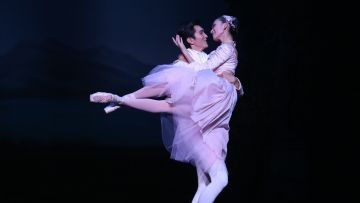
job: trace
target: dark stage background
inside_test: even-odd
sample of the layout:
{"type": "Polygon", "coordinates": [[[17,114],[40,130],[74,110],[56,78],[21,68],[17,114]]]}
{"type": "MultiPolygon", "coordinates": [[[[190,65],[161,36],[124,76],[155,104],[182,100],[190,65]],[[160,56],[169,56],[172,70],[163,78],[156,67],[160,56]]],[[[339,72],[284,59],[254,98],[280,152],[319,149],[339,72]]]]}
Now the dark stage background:
{"type": "Polygon", "coordinates": [[[192,166],[170,160],[168,152],[162,147],[159,115],[142,112],[126,107],[108,115],[103,112],[102,105],[89,103],[89,94],[98,91],[114,92],[121,95],[141,87],[141,79],[156,64],[171,63],[179,52],[170,40],[179,24],[186,20],[195,19],[202,21],[209,37],[210,47],[205,51],[209,53],[217,44],[213,43],[209,31],[213,20],[223,14],[238,16],[240,26],[237,47],[239,54],[239,64],[236,75],[241,79],[245,90],[245,95],[239,99],[232,118],[227,162],[229,173],[229,184],[218,198],[216,202],[309,202],[312,196],[310,170],[309,137],[311,133],[307,124],[312,120],[312,107],[308,99],[312,76],[310,69],[312,58],[310,39],[311,5],[305,1],[228,0],[224,1],[201,0],[197,1],[145,1],[78,0],[74,1],[10,0],[0,2],[0,130],[2,202],[41,200],[64,202],[69,200],[104,202],[140,202],[144,198],[151,202],[190,202],[196,189],[196,172],[192,166]]]}

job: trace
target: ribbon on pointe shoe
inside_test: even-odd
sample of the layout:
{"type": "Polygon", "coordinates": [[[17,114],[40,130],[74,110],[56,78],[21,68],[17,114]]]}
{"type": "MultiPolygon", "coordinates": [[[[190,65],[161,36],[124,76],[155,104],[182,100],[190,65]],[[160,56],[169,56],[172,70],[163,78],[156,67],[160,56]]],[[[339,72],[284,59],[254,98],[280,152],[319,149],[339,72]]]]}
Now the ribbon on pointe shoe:
{"type": "Polygon", "coordinates": [[[126,95],[122,97],[116,95],[112,95],[114,100],[117,102],[112,102],[104,108],[104,110],[106,113],[110,113],[116,110],[122,106],[119,105],[124,104],[125,101],[130,99],[134,99],[136,98],[134,94],[129,94],[127,95],[126,95]]]}
{"type": "Polygon", "coordinates": [[[107,114],[112,112],[118,109],[119,108],[121,107],[117,104],[115,103],[111,103],[105,107],[104,110],[106,114],[107,112],[107,114]]]}

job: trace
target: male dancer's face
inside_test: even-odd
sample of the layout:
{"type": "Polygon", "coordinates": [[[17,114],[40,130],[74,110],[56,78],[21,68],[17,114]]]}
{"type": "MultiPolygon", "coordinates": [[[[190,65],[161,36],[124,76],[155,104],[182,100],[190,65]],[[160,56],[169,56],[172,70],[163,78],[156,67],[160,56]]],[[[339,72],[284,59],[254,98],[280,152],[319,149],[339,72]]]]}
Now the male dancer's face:
{"type": "Polygon", "coordinates": [[[201,26],[197,25],[195,25],[194,28],[195,32],[194,34],[194,38],[188,38],[188,41],[192,49],[199,51],[203,51],[204,49],[208,47],[207,39],[208,37],[205,33],[203,28],[201,26]]]}

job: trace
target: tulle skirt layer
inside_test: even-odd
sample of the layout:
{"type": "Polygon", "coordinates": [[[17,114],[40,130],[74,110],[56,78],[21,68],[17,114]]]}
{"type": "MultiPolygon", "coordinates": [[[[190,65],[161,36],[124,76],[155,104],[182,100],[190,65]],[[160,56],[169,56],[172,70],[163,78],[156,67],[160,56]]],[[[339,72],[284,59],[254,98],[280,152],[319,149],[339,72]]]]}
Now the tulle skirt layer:
{"type": "Polygon", "coordinates": [[[210,70],[204,70],[197,72],[183,64],[170,64],[168,65],[160,65],[154,68],[143,80],[144,85],[163,89],[163,95],[167,97],[167,102],[172,106],[172,114],[163,114],[161,117],[163,142],[165,146],[171,153],[171,158],[183,162],[188,162],[200,167],[206,172],[217,159],[225,159],[227,152],[227,145],[229,138],[229,124],[231,116],[237,100],[237,92],[234,86],[225,79],[219,76],[210,70]]]}

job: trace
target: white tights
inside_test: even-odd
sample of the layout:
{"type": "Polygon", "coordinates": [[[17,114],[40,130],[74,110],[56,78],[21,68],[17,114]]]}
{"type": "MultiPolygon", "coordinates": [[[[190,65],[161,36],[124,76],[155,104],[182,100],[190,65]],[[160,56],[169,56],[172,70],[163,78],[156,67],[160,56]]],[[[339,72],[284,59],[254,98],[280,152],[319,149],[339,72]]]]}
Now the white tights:
{"type": "Polygon", "coordinates": [[[228,183],[228,173],[224,160],[220,160],[218,159],[211,167],[209,170],[209,174],[211,181],[207,185],[203,183],[199,184],[198,190],[195,195],[193,199],[192,203],[213,203],[219,194],[224,188],[228,183]]]}
{"type": "Polygon", "coordinates": [[[198,200],[200,195],[209,183],[210,181],[207,176],[206,174],[200,167],[196,166],[197,175],[198,181],[198,187],[196,192],[193,198],[192,203],[198,203],[198,200]]]}

